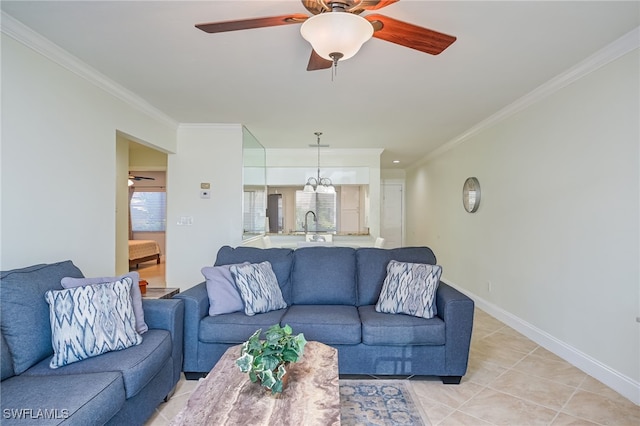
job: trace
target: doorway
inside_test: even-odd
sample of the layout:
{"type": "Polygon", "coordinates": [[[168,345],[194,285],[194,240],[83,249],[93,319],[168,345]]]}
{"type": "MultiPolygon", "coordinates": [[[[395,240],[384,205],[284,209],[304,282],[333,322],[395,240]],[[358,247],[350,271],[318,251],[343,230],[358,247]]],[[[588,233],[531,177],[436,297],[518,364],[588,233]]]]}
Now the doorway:
{"type": "Polygon", "coordinates": [[[165,265],[167,260],[165,255],[166,227],[166,180],[168,157],[166,153],[133,140],[133,138],[118,132],[116,139],[117,184],[116,197],[116,274],[122,274],[134,270],[138,271],[142,279],[148,280],[150,287],[166,287],[165,265]],[[156,242],[160,258],[129,263],[131,256],[137,257],[129,248],[129,240],[156,242]],[[135,209],[133,219],[130,213],[135,209]]]}
{"type": "Polygon", "coordinates": [[[382,183],[382,189],[381,230],[380,234],[385,240],[384,248],[391,248],[402,247],[403,243],[403,207],[404,203],[403,194],[403,183],[382,183]]]}

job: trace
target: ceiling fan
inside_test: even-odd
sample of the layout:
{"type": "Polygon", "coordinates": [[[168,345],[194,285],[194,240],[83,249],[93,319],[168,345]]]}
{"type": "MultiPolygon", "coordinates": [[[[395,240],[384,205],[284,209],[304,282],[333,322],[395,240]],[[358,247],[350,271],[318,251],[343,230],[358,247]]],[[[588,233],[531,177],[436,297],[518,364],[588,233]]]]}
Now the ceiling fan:
{"type": "Polygon", "coordinates": [[[131,175],[130,173],[129,178],[131,180],[137,181],[146,180],[155,180],[155,178],[151,177],[141,176],[131,175]]]}
{"type": "Polygon", "coordinates": [[[301,31],[303,36],[313,47],[306,71],[326,69],[337,65],[338,60],[346,60],[356,53],[364,42],[373,37],[433,55],[438,55],[455,41],[456,37],[401,21],[379,14],[370,14],[360,17],[361,12],[381,9],[398,1],[393,0],[301,0],[304,6],[314,16],[298,13],[276,16],[197,24],[196,28],[208,33],[214,33],[295,24],[302,24],[301,31]]]}
{"type": "Polygon", "coordinates": [[[131,187],[133,186],[135,182],[133,181],[150,180],[155,180],[155,178],[151,177],[141,176],[129,174],[128,177],[128,186],[131,187]]]}

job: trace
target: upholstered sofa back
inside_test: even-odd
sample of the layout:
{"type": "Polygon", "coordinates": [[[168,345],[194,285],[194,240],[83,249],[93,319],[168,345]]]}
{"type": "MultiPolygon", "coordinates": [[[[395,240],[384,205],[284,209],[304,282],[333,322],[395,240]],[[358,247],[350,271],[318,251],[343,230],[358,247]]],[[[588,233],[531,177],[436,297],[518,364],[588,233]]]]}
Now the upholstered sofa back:
{"type": "Polygon", "coordinates": [[[369,248],[357,248],[330,246],[306,247],[295,249],[273,248],[265,249],[243,246],[235,248],[224,246],[219,251],[215,262],[216,266],[248,262],[255,263],[269,261],[277,278],[284,298],[288,305],[341,305],[362,306],[375,304],[379,296],[386,273],[386,266],[390,260],[419,263],[436,264],[436,257],[429,247],[407,247],[391,249],[369,248]]]}
{"type": "Polygon", "coordinates": [[[403,247],[401,248],[386,249],[372,248],[360,248],[356,251],[357,275],[358,306],[374,305],[377,301],[385,278],[387,274],[386,267],[390,260],[394,260],[402,262],[422,263],[436,265],[436,258],[432,250],[427,247],[403,247]]]}
{"type": "Polygon", "coordinates": [[[292,281],[293,305],[357,305],[356,276],[356,262],[355,249],[348,247],[328,247],[320,246],[299,248],[294,251],[294,258],[292,274],[292,281]]]}
{"type": "Polygon", "coordinates": [[[235,248],[228,246],[224,246],[219,249],[216,260],[215,266],[234,264],[246,262],[257,263],[269,261],[276,276],[284,299],[287,304],[291,304],[291,272],[293,261],[293,249],[275,248],[264,249],[252,247],[242,246],[235,248]]]}

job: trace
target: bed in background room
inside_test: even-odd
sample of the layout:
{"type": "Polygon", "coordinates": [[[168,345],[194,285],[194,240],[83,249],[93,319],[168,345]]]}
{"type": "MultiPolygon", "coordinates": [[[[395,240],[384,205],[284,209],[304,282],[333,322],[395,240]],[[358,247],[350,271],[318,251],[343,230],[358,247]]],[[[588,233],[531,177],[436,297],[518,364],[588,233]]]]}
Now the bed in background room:
{"type": "Polygon", "coordinates": [[[157,242],[153,240],[129,240],[129,263],[130,267],[134,266],[137,268],[140,263],[155,260],[157,264],[160,264],[160,248],[157,242]]]}

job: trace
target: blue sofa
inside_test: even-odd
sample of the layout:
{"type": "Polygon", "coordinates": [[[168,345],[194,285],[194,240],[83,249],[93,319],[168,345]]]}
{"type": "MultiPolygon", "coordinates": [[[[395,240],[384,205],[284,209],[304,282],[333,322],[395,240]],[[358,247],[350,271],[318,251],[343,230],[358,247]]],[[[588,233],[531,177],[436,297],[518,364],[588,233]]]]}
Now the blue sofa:
{"type": "Polygon", "coordinates": [[[196,379],[211,369],[227,348],[245,341],[258,328],[266,329],[276,323],[289,324],[295,333],[302,332],[308,340],[320,341],[338,349],[340,374],[395,375],[421,375],[440,376],[444,383],[460,383],[461,377],[466,373],[473,320],[474,305],[473,300],[441,281],[436,294],[437,317],[427,319],[401,314],[376,313],[375,308],[386,274],[386,268],[389,261],[436,264],[435,254],[428,247],[410,247],[391,249],[335,247],[307,247],[299,249],[238,247],[225,246],[218,251],[215,266],[249,262],[254,263],[270,261],[288,308],[249,316],[239,312],[209,316],[209,301],[205,281],[175,296],[185,301],[184,360],[183,370],[188,379],[196,379]]]}
{"type": "Polygon", "coordinates": [[[83,278],[82,273],[70,260],[1,272],[0,281],[1,314],[0,319],[1,341],[1,390],[2,424],[91,425],[142,425],[152,414],[157,406],[170,395],[181,375],[184,307],[181,300],[142,300],[145,321],[150,329],[142,334],[142,343],[125,349],[106,353],[53,369],[48,366],[53,354],[49,307],[43,296],[47,290],[62,290],[61,281],[63,277],[83,278]]]}

